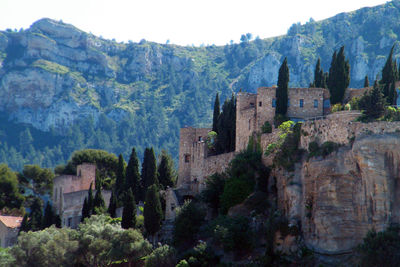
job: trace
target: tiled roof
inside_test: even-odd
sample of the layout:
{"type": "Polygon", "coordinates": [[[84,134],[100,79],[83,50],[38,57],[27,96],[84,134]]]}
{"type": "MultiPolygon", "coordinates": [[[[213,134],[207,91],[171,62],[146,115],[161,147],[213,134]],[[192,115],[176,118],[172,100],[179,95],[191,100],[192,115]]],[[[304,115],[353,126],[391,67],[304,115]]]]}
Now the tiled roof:
{"type": "Polygon", "coordinates": [[[20,227],[23,219],[23,217],[11,216],[6,216],[0,215],[0,220],[6,227],[11,228],[16,228],[20,227]]]}

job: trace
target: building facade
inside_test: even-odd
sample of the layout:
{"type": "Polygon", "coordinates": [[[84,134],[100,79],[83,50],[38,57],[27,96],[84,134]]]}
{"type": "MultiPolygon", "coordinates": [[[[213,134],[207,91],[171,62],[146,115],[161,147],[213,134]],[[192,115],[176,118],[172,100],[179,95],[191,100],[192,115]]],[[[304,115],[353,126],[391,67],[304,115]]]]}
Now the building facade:
{"type": "Polygon", "coordinates": [[[4,248],[12,246],[16,244],[19,231],[23,218],[24,217],[12,216],[6,216],[0,215],[0,246],[4,248]]]}

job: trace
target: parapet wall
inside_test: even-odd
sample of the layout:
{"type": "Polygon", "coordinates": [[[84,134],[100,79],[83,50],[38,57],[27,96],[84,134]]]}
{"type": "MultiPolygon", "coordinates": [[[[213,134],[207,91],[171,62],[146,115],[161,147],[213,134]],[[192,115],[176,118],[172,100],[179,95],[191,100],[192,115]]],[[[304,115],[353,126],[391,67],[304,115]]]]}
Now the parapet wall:
{"type": "Polygon", "coordinates": [[[343,112],[339,112],[328,115],[326,119],[322,120],[310,121],[303,123],[301,131],[300,148],[308,150],[309,143],[315,141],[320,145],[325,142],[329,141],[344,145],[348,143],[355,138],[362,135],[400,132],[400,121],[392,122],[387,122],[383,121],[367,123],[357,122],[353,121],[361,114],[353,111],[345,111],[343,112]]]}

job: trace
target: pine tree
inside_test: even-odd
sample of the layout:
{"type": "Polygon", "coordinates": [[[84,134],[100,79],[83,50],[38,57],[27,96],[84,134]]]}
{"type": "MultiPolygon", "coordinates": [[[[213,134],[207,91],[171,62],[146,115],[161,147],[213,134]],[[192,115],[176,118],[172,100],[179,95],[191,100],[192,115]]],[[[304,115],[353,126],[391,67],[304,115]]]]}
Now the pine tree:
{"type": "Polygon", "coordinates": [[[173,166],[173,161],[170,155],[164,150],[162,150],[160,162],[158,166],[158,177],[160,185],[162,188],[173,187],[175,178],[173,166]]]}
{"type": "Polygon", "coordinates": [[[144,209],[144,225],[147,233],[151,234],[149,235],[153,235],[156,233],[160,230],[162,217],[162,212],[160,200],[157,185],[153,185],[148,188],[148,189],[146,193],[146,199],[144,209]]]}
{"type": "MultiPolygon", "coordinates": [[[[107,211],[110,216],[110,217],[114,218],[116,217],[117,201],[116,196],[114,191],[113,189],[111,196],[109,206],[107,211]]],[[[128,191],[130,190],[132,189],[128,189],[128,191]]]]}
{"type": "Polygon", "coordinates": [[[103,198],[101,190],[101,187],[99,187],[96,191],[96,192],[93,204],[92,213],[93,214],[100,214],[104,213],[106,209],[105,204],[104,198],[103,198]]]}
{"type": "Polygon", "coordinates": [[[142,165],[142,169],[141,178],[143,186],[142,196],[145,196],[148,187],[154,184],[158,185],[157,172],[157,168],[155,154],[153,148],[146,148],[144,153],[144,157],[142,165]]]}
{"type": "Polygon", "coordinates": [[[394,59],[393,61],[393,56],[395,45],[393,45],[390,52],[386,62],[382,70],[382,78],[379,83],[384,86],[383,87],[383,94],[386,99],[386,103],[389,105],[393,105],[396,104],[397,94],[396,90],[395,89],[395,83],[398,78],[397,68],[394,59]]]}
{"type": "Polygon", "coordinates": [[[85,218],[91,217],[90,216],[90,210],[88,202],[88,198],[86,197],[85,197],[82,209],[81,218],[81,222],[84,222],[85,218]]]}
{"type": "Polygon", "coordinates": [[[214,131],[218,133],[217,124],[218,124],[218,120],[220,113],[220,108],[219,95],[217,92],[214,104],[213,118],[212,131],[214,131]]]}
{"type": "Polygon", "coordinates": [[[118,160],[118,164],[116,176],[117,176],[116,179],[115,188],[116,186],[116,192],[118,196],[119,199],[122,194],[123,194],[125,187],[126,173],[125,162],[123,158],[122,154],[120,154],[118,160]]]}
{"type": "Polygon", "coordinates": [[[122,217],[121,225],[123,229],[135,228],[136,224],[136,205],[134,197],[131,189],[129,189],[124,199],[124,201],[122,217]]]}
{"type": "Polygon", "coordinates": [[[289,69],[287,63],[287,59],[286,56],[279,70],[278,83],[278,87],[276,91],[276,105],[275,114],[286,115],[287,111],[288,95],[289,71],[289,69]]]}
{"type": "Polygon", "coordinates": [[[337,55],[335,50],[332,58],[331,67],[329,73],[329,80],[328,85],[331,95],[331,104],[342,103],[345,92],[350,82],[350,65],[348,60],[346,60],[344,53],[344,45],[340,49],[337,55]]]}
{"type": "Polygon", "coordinates": [[[370,87],[369,86],[369,82],[368,75],[365,76],[364,84],[364,88],[370,87]]]}
{"type": "Polygon", "coordinates": [[[44,214],[42,226],[43,229],[49,227],[55,223],[55,217],[52,206],[51,206],[50,202],[47,202],[47,203],[44,214]]]}
{"type": "Polygon", "coordinates": [[[131,188],[134,195],[137,196],[139,195],[140,187],[140,180],[139,165],[139,161],[134,147],[132,150],[126,170],[126,189],[127,191],[130,187],[131,188]]]}

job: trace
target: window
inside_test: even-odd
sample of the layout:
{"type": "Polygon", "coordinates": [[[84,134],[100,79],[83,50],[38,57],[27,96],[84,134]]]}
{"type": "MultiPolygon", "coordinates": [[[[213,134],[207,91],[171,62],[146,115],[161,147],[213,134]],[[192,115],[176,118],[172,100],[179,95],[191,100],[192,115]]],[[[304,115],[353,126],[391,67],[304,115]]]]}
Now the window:
{"type": "Polygon", "coordinates": [[[318,108],[318,100],[316,99],[314,99],[314,108],[318,108]]]}
{"type": "Polygon", "coordinates": [[[262,102],[260,100],[259,105],[260,108],[262,106],[262,102]]]}
{"type": "Polygon", "coordinates": [[[276,99],[272,99],[272,107],[276,107],[276,99]]]}
{"type": "Polygon", "coordinates": [[[199,136],[198,140],[199,142],[203,141],[202,136],[199,136]]]}
{"type": "Polygon", "coordinates": [[[329,99],[325,99],[323,103],[323,107],[326,108],[330,108],[330,100],[329,99]]]}
{"type": "Polygon", "coordinates": [[[288,99],[287,103],[287,107],[291,106],[290,105],[290,99],[288,99]]]}
{"type": "Polygon", "coordinates": [[[70,227],[72,223],[72,218],[68,218],[68,225],[66,225],[70,227]]]}
{"type": "Polygon", "coordinates": [[[190,154],[185,154],[184,157],[185,164],[186,163],[190,162],[190,154]]]}
{"type": "Polygon", "coordinates": [[[304,99],[300,99],[299,104],[300,108],[303,108],[304,106],[304,99]]]}

